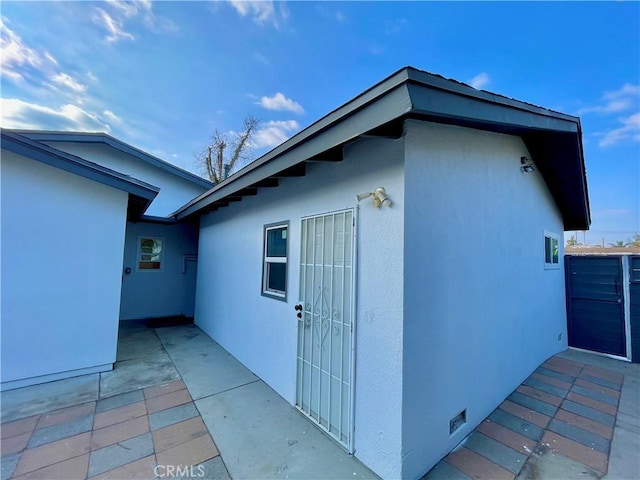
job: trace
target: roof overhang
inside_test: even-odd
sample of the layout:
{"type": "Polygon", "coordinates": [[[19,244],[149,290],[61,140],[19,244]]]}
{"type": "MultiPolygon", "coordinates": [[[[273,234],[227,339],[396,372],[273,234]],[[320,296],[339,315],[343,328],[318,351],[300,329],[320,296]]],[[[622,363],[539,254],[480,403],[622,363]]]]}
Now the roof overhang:
{"type": "Polygon", "coordinates": [[[159,192],[159,188],[118,172],[32,140],[14,131],[3,129],[1,131],[2,149],[40,162],[80,176],[96,182],[125,192],[129,194],[127,219],[138,219],[148,207],[159,192]]]}
{"type": "Polygon", "coordinates": [[[255,195],[259,188],[278,186],[279,178],[304,175],[306,162],[342,160],[342,147],[365,134],[398,137],[402,134],[404,121],[409,118],[521,136],[546,182],[561,212],[566,230],[589,229],[590,215],[579,118],[549,110],[488,92],[480,91],[461,83],[407,67],[390,76],[316,122],[208,191],[197,197],[174,213],[177,220],[219,209],[248,195],[255,195]]]}
{"type": "Polygon", "coordinates": [[[117,139],[105,133],[99,132],[75,132],[53,131],[27,130],[15,130],[15,132],[36,141],[45,142],[63,142],[93,144],[103,144],[122,152],[137,158],[143,161],[204,188],[210,189],[214,184],[206,179],[187,171],[117,139]]]}

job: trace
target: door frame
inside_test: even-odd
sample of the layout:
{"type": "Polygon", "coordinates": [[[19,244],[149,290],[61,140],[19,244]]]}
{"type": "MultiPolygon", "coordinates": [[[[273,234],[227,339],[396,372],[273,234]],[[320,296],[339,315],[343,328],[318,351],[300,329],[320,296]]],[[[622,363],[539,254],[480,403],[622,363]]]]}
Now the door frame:
{"type": "MultiPolygon", "coordinates": [[[[358,244],[358,220],[359,206],[354,206],[315,214],[311,214],[300,217],[300,227],[304,220],[342,213],[351,212],[352,216],[352,231],[351,235],[352,247],[351,261],[352,265],[351,280],[351,333],[349,357],[350,364],[349,383],[349,403],[347,407],[348,421],[348,442],[344,443],[304,411],[298,403],[298,359],[299,351],[297,345],[296,350],[296,373],[295,400],[294,405],[297,410],[314,425],[340,446],[346,449],[349,454],[354,454],[355,418],[355,390],[356,368],[357,298],[358,244]]],[[[303,231],[301,227],[299,240],[300,252],[298,268],[301,264],[303,247],[303,231]]],[[[298,305],[300,302],[300,283],[301,271],[299,267],[298,276],[298,305]]],[[[300,324],[296,321],[296,337],[299,333],[300,324]]]]}

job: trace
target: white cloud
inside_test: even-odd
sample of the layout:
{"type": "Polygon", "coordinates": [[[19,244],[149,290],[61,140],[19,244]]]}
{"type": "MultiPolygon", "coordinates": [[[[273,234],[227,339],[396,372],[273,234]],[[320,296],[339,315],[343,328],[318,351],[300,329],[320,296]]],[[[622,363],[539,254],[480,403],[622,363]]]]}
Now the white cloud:
{"type": "Polygon", "coordinates": [[[105,41],[108,43],[114,43],[124,39],[133,40],[136,38],[130,33],[125,31],[123,27],[123,22],[119,19],[117,19],[108,14],[104,9],[96,7],[95,9],[96,13],[92,18],[93,22],[101,26],[106,29],[108,33],[105,37],[105,41]]]}
{"type": "Polygon", "coordinates": [[[484,72],[482,72],[471,79],[469,83],[473,88],[477,89],[481,89],[485,86],[490,82],[490,79],[488,74],[484,72]]]}
{"type": "Polygon", "coordinates": [[[109,110],[104,110],[103,113],[104,117],[109,120],[113,123],[117,124],[121,124],[122,123],[122,119],[116,115],[116,114],[109,110]]]}
{"type": "Polygon", "coordinates": [[[0,102],[2,114],[1,122],[3,127],[11,128],[32,129],[68,130],[83,131],[110,131],[110,125],[96,114],[85,110],[73,104],[66,104],[57,109],[24,101],[19,99],[3,99],[0,102]]]}
{"type": "Polygon", "coordinates": [[[278,28],[281,22],[286,22],[289,16],[289,11],[284,2],[279,2],[277,11],[273,1],[251,0],[230,0],[229,2],[239,15],[243,17],[248,16],[259,25],[263,25],[269,23],[278,28]]]}
{"type": "Polygon", "coordinates": [[[56,84],[69,88],[75,92],[80,93],[86,91],[87,86],[79,82],[66,73],[59,73],[52,76],[51,79],[56,84]]]}
{"type": "Polygon", "coordinates": [[[91,71],[87,71],[86,75],[89,80],[94,83],[98,83],[99,81],[99,80],[91,71]]]}
{"type": "Polygon", "coordinates": [[[51,63],[57,66],[58,64],[57,60],[48,52],[45,52],[44,55],[47,60],[51,63]]]}
{"type": "Polygon", "coordinates": [[[624,141],[640,142],[640,113],[636,113],[624,118],[618,119],[622,124],[622,126],[602,134],[602,138],[599,142],[599,146],[604,147],[608,147],[624,141]]]}
{"type": "Polygon", "coordinates": [[[622,112],[638,105],[638,98],[640,95],[640,85],[634,85],[627,83],[617,90],[605,92],[602,97],[602,100],[600,104],[580,109],[576,114],[581,115],[588,113],[599,113],[604,115],[622,112]]]}
{"type": "Polygon", "coordinates": [[[622,87],[615,91],[605,92],[604,97],[606,99],[616,99],[622,97],[633,96],[631,97],[640,95],[640,85],[634,85],[627,83],[622,87]]]}
{"type": "Polygon", "coordinates": [[[113,9],[118,11],[124,15],[129,18],[137,15],[141,11],[151,11],[152,6],[150,0],[135,0],[131,1],[111,0],[105,0],[113,9]]]}
{"type": "Polygon", "coordinates": [[[115,0],[106,0],[106,6],[110,7],[110,13],[104,9],[96,7],[97,12],[93,18],[94,22],[102,26],[107,30],[108,34],[104,39],[109,43],[114,43],[122,39],[134,40],[135,36],[131,33],[125,30],[125,20],[132,21],[137,18],[141,18],[145,26],[154,33],[172,32],[179,29],[171,19],[157,15],[153,11],[153,5],[151,0],[132,0],[127,1],[115,0]]]}
{"type": "Polygon", "coordinates": [[[263,124],[254,134],[252,147],[259,148],[272,148],[282,143],[290,137],[294,133],[300,129],[300,126],[296,120],[286,120],[284,121],[270,121],[263,124]]]}
{"type": "Polygon", "coordinates": [[[0,48],[2,51],[0,58],[0,67],[2,71],[2,75],[16,82],[23,82],[29,70],[38,70],[51,65],[57,65],[57,61],[46,51],[43,56],[35,50],[24,44],[20,36],[8,27],[6,18],[2,17],[0,20],[0,48]]]}
{"type": "Polygon", "coordinates": [[[269,110],[282,111],[290,111],[299,114],[305,113],[303,107],[298,103],[288,98],[283,94],[278,92],[271,97],[263,96],[257,103],[264,108],[269,110]]]}

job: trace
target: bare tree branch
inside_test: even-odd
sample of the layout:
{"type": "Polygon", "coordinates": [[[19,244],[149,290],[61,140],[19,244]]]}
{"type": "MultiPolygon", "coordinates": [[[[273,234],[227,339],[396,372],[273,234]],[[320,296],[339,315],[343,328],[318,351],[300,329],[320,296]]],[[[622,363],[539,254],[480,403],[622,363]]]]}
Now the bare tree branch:
{"type": "Polygon", "coordinates": [[[234,133],[231,142],[228,141],[227,136],[216,129],[213,133],[211,143],[199,153],[195,155],[196,159],[203,169],[211,181],[217,184],[225,179],[228,174],[236,170],[239,165],[247,158],[251,145],[251,140],[260,123],[255,117],[247,116],[244,121],[242,132],[234,133]],[[226,156],[229,154],[229,148],[232,149],[230,156],[226,156]]]}

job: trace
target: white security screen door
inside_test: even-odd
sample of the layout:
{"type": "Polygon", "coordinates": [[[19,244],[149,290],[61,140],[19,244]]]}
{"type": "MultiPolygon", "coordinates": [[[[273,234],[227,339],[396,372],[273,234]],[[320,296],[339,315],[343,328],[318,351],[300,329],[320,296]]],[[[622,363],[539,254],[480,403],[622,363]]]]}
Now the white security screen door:
{"type": "Polygon", "coordinates": [[[300,302],[296,307],[298,314],[298,340],[296,406],[352,453],[353,390],[354,282],[354,210],[347,210],[302,219],[301,231],[300,302]]]}

